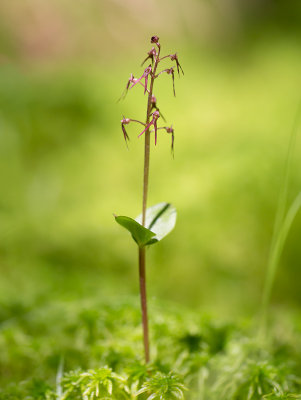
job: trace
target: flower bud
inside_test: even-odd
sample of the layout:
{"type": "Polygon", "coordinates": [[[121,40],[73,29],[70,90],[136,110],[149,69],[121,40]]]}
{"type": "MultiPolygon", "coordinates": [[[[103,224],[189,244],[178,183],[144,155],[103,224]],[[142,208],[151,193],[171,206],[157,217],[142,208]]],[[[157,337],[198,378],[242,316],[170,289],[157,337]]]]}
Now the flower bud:
{"type": "Polygon", "coordinates": [[[152,105],[154,105],[155,106],[157,101],[156,97],[153,95],[152,94],[151,101],[152,105]]]}
{"type": "Polygon", "coordinates": [[[159,37],[157,36],[152,36],[151,39],[151,43],[156,43],[157,44],[159,40],[159,37]]]}

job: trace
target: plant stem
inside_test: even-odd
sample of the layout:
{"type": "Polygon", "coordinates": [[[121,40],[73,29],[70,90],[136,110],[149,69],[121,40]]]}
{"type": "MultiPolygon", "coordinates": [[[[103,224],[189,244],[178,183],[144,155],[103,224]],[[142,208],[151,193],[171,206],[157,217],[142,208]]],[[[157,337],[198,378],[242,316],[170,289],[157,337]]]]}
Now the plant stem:
{"type": "MultiPolygon", "coordinates": [[[[146,285],[145,256],[145,247],[139,249],[139,276],[140,288],[141,310],[142,314],[143,336],[144,345],[145,361],[147,364],[150,360],[149,353],[149,345],[148,322],[147,308],[146,285]]],[[[143,185],[143,192],[142,215],[142,225],[145,226],[148,190],[149,172],[150,148],[150,132],[148,128],[145,133],[144,160],[143,185]]],[[[154,68],[152,72],[147,106],[146,127],[149,123],[151,112],[151,105],[155,75],[159,61],[160,47],[156,58],[154,68]]]]}
{"type": "Polygon", "coordinates": [[[149,356],[149,345],[148,324],[147,305],[146,288],[146,284],[145,261],[145,248],[139,248],[139,276],[140,290],[141,308],[142,314],[143,336],[144,348],[145,358],[145,362],[148,363],[150,359],[149,356]]]}

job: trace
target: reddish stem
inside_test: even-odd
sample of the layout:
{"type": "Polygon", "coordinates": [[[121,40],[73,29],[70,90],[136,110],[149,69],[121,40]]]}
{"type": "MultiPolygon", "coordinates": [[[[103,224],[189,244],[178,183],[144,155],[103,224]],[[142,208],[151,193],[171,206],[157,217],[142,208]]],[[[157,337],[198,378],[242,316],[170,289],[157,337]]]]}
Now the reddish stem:
{"type": "Polygon", "coordinates": [[[150,359],[149,354],[149,345],[148,322],[147,305],[146,286],[146,281],[145,258],[145,248],[139,248],[139,272],[140,294],[141,306],[142,314],[143,336],[144,347],[145,359],[145,363],[149,363],[150,359]]]}
{"type": "MultiPolygon", "coordinates": [[[[146,285],[145,258],[145,247],[139,249],[139,272],[140,288],[141,308],[142,314],[143,336],[145,358],[145,362],[149,363],[150,359],[149,352],[149,345],[148,322],[147,308],[146,285]]],[[[142,225],[145,226],[147,202],[149,171],[150,149],[150,129],[148,128],[145,132],[144,162],[143,187],[142,221],[142,225]]],[[[150,87],[148,95],[148,102],[147,109],[146,122],[145,127],[149,124],[152,106],[152,98],[154,81],[158,64],[159,63],[160,47],[156,58],[154,68],[152,72],[151,77],[150,87]]]]}

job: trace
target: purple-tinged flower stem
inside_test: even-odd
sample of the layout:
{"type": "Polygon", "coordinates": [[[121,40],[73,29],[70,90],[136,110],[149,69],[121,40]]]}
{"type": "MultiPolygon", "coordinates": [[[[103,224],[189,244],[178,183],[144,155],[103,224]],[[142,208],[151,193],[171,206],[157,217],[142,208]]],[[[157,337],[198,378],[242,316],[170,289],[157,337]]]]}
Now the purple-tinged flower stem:
{"type": "MultiPolygon", "coordinates": [[[[145,132],[144,160],[143,188],[143,192],[142,215],[142,225],[145,226],[145,220],[147,204],[148,185],[149,175],[149,171],[150,149],[150,132],[148,127],[145,132]]],[[[160,51],[160,47],[159,46],[157,55],[155,58],[155,62],[153,71],[151,75],[150,87],[149,89],[147,109],[146,120],[145,126],[148,126],[150,122],[152,104],[152,100],[154,81],[156,74],[157,67],[158,67],[160,51]]]]}
{"type": "MultiPolygon", "coordinates": [[[[142,225],[145,226],[147,202],[148,189],[149,173],[150,151],[150,131],[149,126],[151,114],[154,82],[159,61],[160,50],[160,46],[158,46],[158,52],[155,57],[155,61],[152,73],[151,74],[150,86],[148,94],[148,100],[145,126],[148,127],[145,132],[144,159],[143,186],[142,215],[142,225]]],[[[145,358],[145,362],[149,363],[150,359],[148,326],[147,303],[146,286],[145,282],[146,278],[145,263],[145,247],[139,249],[139,272],[140,292],[142,316],[143,334],[145,358]]],[[[155,43],[158,43],[157,37],[153,37],[152,42],[155,38],[155,43]]]]}
{"type": "Polygon", "coordinates": [[[144,123],[138,120],[132,119],[130,120],[133,122],[135,122],[140,124],[144,126],[144,123]]]}

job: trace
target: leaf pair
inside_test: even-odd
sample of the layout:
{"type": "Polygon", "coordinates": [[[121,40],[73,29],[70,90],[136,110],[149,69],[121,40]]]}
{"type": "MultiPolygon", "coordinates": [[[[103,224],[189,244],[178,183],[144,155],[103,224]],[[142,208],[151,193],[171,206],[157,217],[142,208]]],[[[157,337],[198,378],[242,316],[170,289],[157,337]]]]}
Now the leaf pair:
{"type": "Polygon", "coordinates": [[[118,223],[130,232],[134,240],[140,248],[156,243],[162,239],[174,228],[176,221],[176,210],[170,203],[162,202],[150,207],[146,211],[146,227],[142,226],[142,213],[135,219],[125,216],[115,216],[116,223],[118,223]]]}

